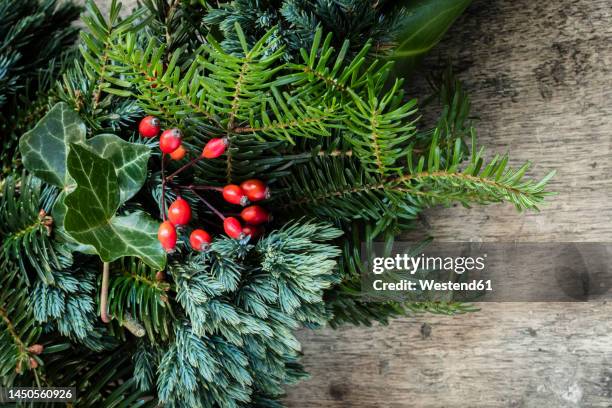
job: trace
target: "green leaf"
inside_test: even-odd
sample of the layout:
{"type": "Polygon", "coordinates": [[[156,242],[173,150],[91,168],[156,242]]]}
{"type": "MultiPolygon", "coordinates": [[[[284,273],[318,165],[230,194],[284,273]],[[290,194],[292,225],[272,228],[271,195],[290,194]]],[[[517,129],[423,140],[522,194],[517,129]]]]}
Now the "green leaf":
{"type": "Polygon", "coordinates": [[[87,148],[77,144],[71,144],[68,156],[68,171],[77,184],[76,189],[65,197],[66,210],[64,222],[65,229],[74,239],[83,244],[92,245],[104,262],[110,262],[125,256],[136,256],[152,267],[158,269],[163,269],[167,256],[156,238],[158,224],[141,211],[123,216],[116,216],[115,214],[120,204],[120,193],[119,182],[112,162],[97,155],[87,148]]]}
{"type": "Polygon", "coordinates": [[[470,4],[471,0],[411,0],[406,6],[407,14],[402,23],[402,33],[400,36],[399,45],[396,49],[392,57],[399,59],[408,59],[403,62],[413,63],[417,58],[431,50],[440,40],[458,16],[462,14],[466,7],[470,4]]]}
{"type": "Polygon", "coordinates": [[[77,143],[85,141],[86,128],[76,112],[65,103],[61,102],[55,105],[37,124],[32,130],[24,134],[20,141],[20,150],[25,168],[36,176],[50,184],[63,188],[68,184],[69,177],[66,170],[66,160],[70,143],[77,143]]]}
{"type": "Polygon", "coordinates": [[[135,195],[141,188],[146,178],[147,172],[147,164],[150,154],[150,149],[145,145],[127,142],[116,136],[111,134],[102,134],[93,138],[88,141],[88,145],[98,154],[103,158],[110,160],[114,167],[117,176],[120,192],[120,201],[124,202],[135,195]]]}

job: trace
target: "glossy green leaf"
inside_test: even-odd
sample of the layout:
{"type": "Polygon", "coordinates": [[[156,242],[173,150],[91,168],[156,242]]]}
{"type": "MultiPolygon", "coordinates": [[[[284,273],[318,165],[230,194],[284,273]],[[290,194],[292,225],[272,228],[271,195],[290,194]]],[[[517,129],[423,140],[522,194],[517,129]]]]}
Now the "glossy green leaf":
{"type": "Polygon", "coordinates": [[[400,35],[399,44],[392,57],[399,59],[408,59],[404,63],[414,61],[419,57],[431,50],[440,40],[458,16],[462,14],[466,7],[470,4],[471,0],[412,0],[406,2],[407,15],[402,22],[402,34],[400,35]]]}
{"type": "Polygon", "coordinates": [[[115,214],[120,204],[120,191],[118,179],[112,161],[99,156],[84,146],[72,143],[68,157],[68,171],[77,184],[75,190],[66,196],[65,201],[67,209],[64,220],[64,227],[69,234],[80,243],[94,246],[102,261],[109,262],[125,256],[136,256],[155,269],[161,269],[165,266],[166,254],[156,238],[158,224],[143,212],[136,212],[123,216],[116,216],[115,214]]]}
{"type": "Polygon", "coordinates": [[[85,142],[86,128],[76,112],[65,103],[61,102],[55,105],[37,124],[33,129],[23,135],[19,142],[23,163],[25,168],[39,178],[53,185],[63,188],[70,182],[66,169],[66,161],[70,143],[85,142]]]}
{"type": "Polygon", "coordinates": [[[93,151],[102,157],[111,161],[114,167],[117,178],[120,191],[120,201],[124,202],[135,195],[141,188],[146,178],[147,172],[147,164],[150,154],[150,149],[145,145],[127,142],[117,136],[110,134],[102,134],[91,139],[87,142],[93,151]]]}

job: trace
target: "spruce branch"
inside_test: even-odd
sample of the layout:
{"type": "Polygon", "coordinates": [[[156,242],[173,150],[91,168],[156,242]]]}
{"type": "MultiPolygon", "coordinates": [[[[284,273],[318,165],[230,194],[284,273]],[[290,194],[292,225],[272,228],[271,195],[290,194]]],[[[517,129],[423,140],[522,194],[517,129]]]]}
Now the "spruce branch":
{"type": "Polygon", "coordinates": [[[377,220],[387,214],[392,215],[391,205],[398,204],[395,210],[402,208],[395,216],[411,218],[422,209],[437,204],[449,204],[454,201],[467,205],[472,202],[482,204],[509,201],[520,210],[536,209],[548,194],[544,189],[546,183],[554,173],[549,174],[539,181],[525,180],[524,176],[529,166],[528,162],[516,170],[508,167],[508,156],[496,156],[487,164],[483,161],[483,150],[476,152],[474,135],[472,154],[469,164],[461,171],[459,167],[463,159],[460,141],[456,142],[451,161],[443,162],[440,148],[435,137],[427,156],[417,156],[414,160],[410,152],[405,174],[381,178],[375,175],[370,175],[351,159],[335,157],[317,158],[312,165],[304,165],[287,183],[292,186],[291,195],[277,196],[280,207],[285,211],[293,211],[297,208],[316,214],[339,219],[362,219],[377,220]]]}
{"type": "Polygon", "coordinates": [[[325,1],[288,0],[276,2],[262,2],[254,0],[239,0],[230,2],[218,2],[209,6],[210,11],[204,17],[205,23],[222,32],[224,38],[222,45],[230,52],[239,52],[241,45],[234,29],[234,24],[239,23],[244,29],[246,38],[251,44],[258,40],[266,31],[273,27],[277,27],[275,38],[278,42],[278,47],[284,47],[287,51],[283,58],[289,61],[299,58],[300,48],[309,48],[313,41],[314,34],[319,27],[334,34],[335,46],[340,47],[345,39],[350,40],[351,46],[347,51],[349,55],[354,55],[360,51],[364,39],[370,39],[375,44],[368,57],[386,56],[390,54],[399,38],[403,20],[407,13],[403,4],[390,1],[375,1],[358,0],[349,2],[325,1]]]}
{"type": "Polygon", "coordinates": [[[35,324],[32,307],[29,301],[29,294],[26,285],[13,273],[9,270],[5,270],[0,280],[0,353],[3,357],[0,361],[0,378],[3,378],[3,384],[14,376],[14,373],[21,374],[28,368],[33,370],[36,379],[38,379],[36,370],[40,361],[33,351],[29,350],[29,345],[37,343],[42,333],[42,328],[35,324]]]}
{"type": "Polygon", "coordinates": [[[105,85],[105,79],[111,60],[109,55],[114,37],[124,31],[133,28],[133,24],[143,17],[145,9],[141,9],[130,15],[127,19],[121,20],[119,18],[121,7],[121,3],[117,0],[111,0],[109,19],[106,20],[93,0],[88,0],[86,4],[87,14],[83,17],[83,21],[89,29],[89,32],[85,31],[81,31],[81,39],[84,44],[80,46],[81,55],[83,55],[90,81],[95,88],[91,91],[92,105],[93,112],[97,110],[105,85]]]}
{"type": "Polygon", "coordinates": [[[348,126],[349,132],[344,135],[351,144],[366,170],[375,172],[383,176],[387,176],[398,171],[401,167],[395,164],[405,156],[408,143],[414,136],[416,129],[414,121],[406,120],[416,112],[416,100],[412,100],[408,103],[404,103],[397,97],[400,81],[396,81],[393,88],[379,101],[371,91],[367,102],[358,97],[354,97],[356,108],[347,107],[349,122],[348,126]]]}
{"type": "Polygon", "coordinates": [[[46,201],[52,203],[45,208],[49,210],[57,195],[57,191],[48,187],[44,187],[41,181],[24,173],[20,178],[13,175],[4,180],[0,194],[0,236],[2,240],[0,256],[0,265],[8,270],[12,270],[11,264],[18,265],[23,281],[30,282],[29,271],[34,270],[41,280],[50,283],[54,281],[52,271],[62,268],[63,264],[69,261],[70,256],[62,245],[54,242],[49,235],[49,231],[51,219],[47,217],[44,205],[46,201]],[[41,217],[41,207],[45,214],[41,217]]]}
{"type": "Polygon", "coordinates": [[[114,264],[110,268],[113,273],[109,280],[109,313],[118,321],[119,325],[125,328],[138,338],[147,335],[150,343],[156,343],[168,339],[171,334],[173,325],[172,318],[174,317],[169,294],[171,290],[171,285],[165,281],[156,279],[156,272],[135,258],[128,258],[114,264]]]}
{"type": "Polygon", "coordinates": [[[19,355],[26,355],[27,347],[21,339],[8,315],[7,311],[2,307],[0,307],[0,317],[3,319],[6,329],[12,338],[14,343],[17,347],[19,355]]]}
{"type": "MultiPolygon", "coordinates": [[[[277,64],[281,52],[268,55],[264,39],[245,51],[242,57],[225,53],[212,37],[196,53],[186,71],[182,74],[177,64],[181,54],[180,50],[174,52],[167,67],[160,62],[165,49],[152,38],[144,51],[137,47],[135,37],[129,33],[114,44],[113,53],[115,74],[107,77],[110,92],[126,96],[132,95],[132,91],[121,89],[135,84],[138,89],[134,96],[141,100],[144,109],[153,114],[159,114],[171,121],[184,118],[187,112],[199,114],[215,128],[226,131],[231,142],[235,134],[252,133],[259,138],[271,137],[292,142],[296,136],[328,135],[327,128],[339,126],[335,113],[337,106],[324,104],[321,110],[316,103],[303,103],[296,97],[280,91],[275,87],[282,84],[277,81],[276,74],[284,66],[277,64]],[[116,78],[118,74],[130,77],[131,81],[116,78]]],[[[273,34],[271,30],[266,38],[273,34]]]]}

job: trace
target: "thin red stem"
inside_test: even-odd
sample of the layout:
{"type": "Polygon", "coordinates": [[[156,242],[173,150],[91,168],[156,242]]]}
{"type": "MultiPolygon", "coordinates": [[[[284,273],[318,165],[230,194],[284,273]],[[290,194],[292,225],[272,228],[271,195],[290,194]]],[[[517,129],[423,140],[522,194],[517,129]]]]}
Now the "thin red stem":
{"type": "Polygon", "coordinates": [[[202,202],[218,216],[224,221],[226,217],[206,200],[201,196],[193,189],[189,189],[192,193],[198,197],[202,202]]]}
{"type": "Polygon", "coordinates": [[[164,153],[162,154],[161,163],[161,178],[162,176],[161,191],[162,196],[161,199],[161,212],[162,220],[166,222],[166,217],[165,196],[166,183],[165,172],[165,160],[166,154],[164,153]]]}
{"type": "Polygon", "coordinates": [[[214,186],[200,185],[187,185],[189,186],[185,186],[184,188],[192,190],[194,189],[197,190],[208,190],[219,191],[223,191],[223,187],[214,186]]]}
{"type": "Polygon", "coordinates": [[[198,161],[201,159],[201,155],[191,160],[187,163],[178,169],[173,173],[166,178],[166,181],[170,181],[177,175],[186,169],[192,166],[198,161]]]}

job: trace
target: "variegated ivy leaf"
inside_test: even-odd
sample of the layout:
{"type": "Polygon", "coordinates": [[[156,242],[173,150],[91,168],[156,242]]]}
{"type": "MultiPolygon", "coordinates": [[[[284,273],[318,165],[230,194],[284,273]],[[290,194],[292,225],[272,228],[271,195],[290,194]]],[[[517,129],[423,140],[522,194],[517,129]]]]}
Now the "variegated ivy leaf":
{"type": "Polygon", "coordinates": [[[117,136],[110,134],[101,134],[87,141],[87,143],[98,155],[111,161],[114,167],[117,176],[120,192],[120,201],[124,202],[135,195],[141,188],[146,178],[147,172],[147,164],[150,154],[150,150],[146,145],[131,143],[123,140],[117,136]]]}
{"type": "Polygon", "coordinates": [[[61,102],[54,106],[36,126],[22,137],[20,141],[20,147],[25,168],[38,177],[49,183],[57,186],[69,193],[74,184],[66,170],[66,162],[70,143],[86,144],[102,157],[108,159],[113,163],[118,179],[120,191],[120,201],[124,202],[135,195],[144,183],[147,172],[147,163],[150,153],[150,149],[144,145],[127,142],[114,135],[108,134],[99,135],[86,141],[86,128],[76,112],[65,103],[61,102]]]}
{"type": "Polygon", "coordinates": [[[102,260],[108,262],[126,256],[136,256],[152,267],[158,269],[163,269],[166,261],[166,254],[157,239],[158,224],[142,211],[123,216],[119,216],[115,214],[121,203],[119,181],[112,161],[98,155],[83,145],[71,144],[66,167],[77,186],[64,200],[67,208],[64,220],[65,230],[78,242],[93,246],[102,260]]]}
{"type": "Polygon", "coordinates": [[[19,145],[23,163],[26,169],[39,178],[50,184],[63,188],[67,185],[69,181],[66,169],[66,161],[70,143],[80,143],[85,141],[86,128],[76,112],[65,103],[61,102],[55,105],[37,124],[34,128],[21,137],[19,145]]]}

